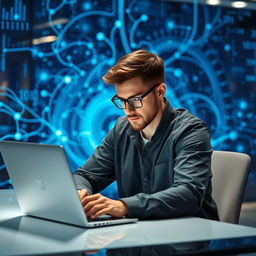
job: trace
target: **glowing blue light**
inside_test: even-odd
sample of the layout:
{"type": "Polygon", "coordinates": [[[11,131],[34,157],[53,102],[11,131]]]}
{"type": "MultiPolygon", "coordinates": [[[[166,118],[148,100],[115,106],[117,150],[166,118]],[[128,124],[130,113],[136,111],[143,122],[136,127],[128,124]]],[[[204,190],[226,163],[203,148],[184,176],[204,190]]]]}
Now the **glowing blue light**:
{"type": "Polygon", "coordinates": [[[108,64],[112,66],[114,64],[115,60],[116,59],[111,58],[108,62],[108,64]]]}
{"type": "Polygon", "coordinates": [[[243,117],[243,113],[240,111],[238,111],[237,114],[238,117],[241,118],[243,117]]]}
{"type": "Polygon", "coordinates": [[[50,109],[47,105],[44,109],[45,112],[49,112],[50,110],[50,109]]]}
{"type": "Polygon", "coordinates": [[[60,130],[56,130],[55,134],[58,136],[61,136],[62,135],[62,131],[60,130]]]}
{"type": "Polygon", "coordinates": [[[63,119],[67,118],[68,115],[67,112],[64,112],[61,114],[63,119]]]}
{"type": "Polygon", "coordinates": [[[38,56],[40,58],[44,57],[44,55],[41,51],[40,53],[39,51],[38,56]]]}
{"type": "Polygon", "coordinates": [[[62,137],[61,140],[62,142],[66,142],[67,141],[67,137],[62,137]]]}
{"type": "Polygon", "coordinates": [[[175,24],[174,21],[170,20],[166,22],[168,23],[166,24],[168,29],[174,29],[175,28],[175,24]]]}
{"type": "Polygon", "coordinates": [[[21,118],[21,114],[16,112],[13,117],[14,117],[15,120],[20,120],[21,118]]]}
{"type": "Polygon", "coordinates": [[[178,68],[179,69],[175,69],[174,71],[174,75],[177,77],[181,77],[182,73],[182,70],[178,68]]]}
{"type": "Polygon", "coordinates": [[[81,70],[80,73],[81,76],[85,76],[86,72],[83,70],[81,70]]]}
{"type": "Polygon", "coordinates": [[[174,55],[175,58],[178,59],[179,59],[181,55],[180,54],[179,52],[176,52],[174,55]]]}
{"type": "Polygon", "coordinates": [[[3,107],[4,106],[3,102],[0,102],[0,107],[3,107]]]}
{"type": "Polygon", "coordinates": [[[61,42],[61,47],[65,48],[64,47],[66,46],[66,42],[64,41],[61,42]]]}
{"type": "Polygon", "coordinates": [[[197,82],[199,80],[198,76],[194,75],[193,76],[192,78],[194,82],[197,82]]]}
{"type": "Polygon", "coordinates": [[[136,47],[136,43],[134,42],[132,42],[131,45],[132,48],[135,48],[136,47]]]}
{"type": "Polygon", "coordinates": [[[237,131],[233,131],[229,133],[229,138],[232,140],[236,140],[238,136],[238,135],[237,131]]]}
{"type": "Polygon", "coordinates": [[[103,85],[100,85],[97,87],[98,91],[104,90],[102,89],[104,88],[103,85]]]}
{"type": "Polygon", "coordinates": [[[46,133],[43,132],[39,135],[43,138],[47,137],[46,136],[46,133]]]}
{"type": "Polygon", "coordinates": [[[245,101],[241,101],[239,105],[240,109],[244,110],[247,109],[247,102],[245,101]]]}
{"type": "Polygon", "coordinates": [[[65,76],[64,78],[64,82],[67,84],[71,83],[72,79],[70,76],[65,76]]]}
{"type": "Polygon", "coordinates": [[[89,2],[85,2],[83,6],[84,10],[90,10],[91,8],[91,3],[89,2]]]}
{"type": "Polygon", "coordinates": [[[92,66],[93,65],[97,64],[97,59],[96,58],[92,58],[91,61],[92,66]]]}
{"type": "Polygon", "coordinates": [[[141,19],[144,23],[145,22],[148,20],[148,16],[146,14],[142,14],[144,15],[141,15],[141,19]]]}
{"type": "Polygon", "coordinates": [[[20,140],[22,138],[22,134],[18,132],[16,134],[15,132],[14,138],[15,136],[15,140],[20,140]]]}
{"type": "Polygon", "coordinates": [[[115,23],[115,27],[120,28],[122,26],[122,22],[120,20],[116,20],[115,23]]]}
{"type": "Polygon", "coordinates": [[[48,74],[45,72],[41,72],[40,76],[39,74],[40,80],[44,81],[48,79],[48,74]]]}
{"type": "Polygon", "coordinates": [[[231,48],[229,44],[225,44],[224,47],[225,52],[226,51],[230,51],[231,48]]]}
{"type": "Polygon", "coordinates": [[[236,151],[241,152],[243,152],[245,148],[244,149],[244,145],[240,144],[236,146],[236,151]]]}
{"type": "Polygon", "coordinates": [[[47,90],[44,89],[40,91],[41,98],[42,97],[47,97],[48,95],[48,94],[47,90]]]}
{"type": "Polygon", "coordinates": [[[55,14],[55,10],[54,9],[50,9],[49,12],[50,15],[54,15],[55,14]]]}
{"type": "Polygon", "coordinates": [[[72,58],[72,57],[73,56],[69,55],[66,57],[69,62],[72,58]]]}
{"type": "Polygon", "coordinates": [[[100,41],[104,40],[105,36],[104,33],[100,32],[99,31],[96,35],[97,40],[100,41]]]}
{"type": "Polygon", "coordinates": [[[93,43],[89,42],[87,45],[89,49],[92,49],[93,47],[93,43]]]}
{"type": "Polygon", "coordinates": [[[206,26],[205,26],[207,30],[211,30],[212,29],[212,25],[210,24],[206,24],[206,26]]]}
{"type": "Polygon", "coordinates": [[[19,18],[19,14],[14,14],[14,20],[18,20],[19,18]]]}
{"type": "Polygon", "coordinates": [[[125,12],[128,14],[130,13],[130,9],[128,7],[125,12]]]}

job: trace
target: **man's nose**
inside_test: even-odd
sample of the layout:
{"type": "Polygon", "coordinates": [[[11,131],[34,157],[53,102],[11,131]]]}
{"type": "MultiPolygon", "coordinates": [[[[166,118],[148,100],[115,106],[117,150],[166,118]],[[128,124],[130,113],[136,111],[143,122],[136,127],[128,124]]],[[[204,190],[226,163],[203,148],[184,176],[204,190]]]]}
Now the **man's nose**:
{"type": "Polygon", "coordinates": [[[125,114],[127,115],[131,115],[135,113],[136,109],[133,107],[131,107],[127,102],[126,107],[124,110],[125,114]]]}
{"type": "Polygon", "coordinates": [[[135,112],[135,108],[129,105],[127,101],[126,106],[126,111],[129,112],[135,112]]]}

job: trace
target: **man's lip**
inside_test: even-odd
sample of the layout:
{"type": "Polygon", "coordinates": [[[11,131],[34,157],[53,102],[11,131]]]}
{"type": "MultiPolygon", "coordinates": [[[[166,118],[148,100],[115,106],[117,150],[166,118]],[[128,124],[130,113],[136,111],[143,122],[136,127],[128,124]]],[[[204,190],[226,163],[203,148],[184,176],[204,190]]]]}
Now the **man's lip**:
{"type": "Polygon", "coordinates": [[[128,117],[129,120],[135,120],[139,119],[139,117],[128,117]]]}

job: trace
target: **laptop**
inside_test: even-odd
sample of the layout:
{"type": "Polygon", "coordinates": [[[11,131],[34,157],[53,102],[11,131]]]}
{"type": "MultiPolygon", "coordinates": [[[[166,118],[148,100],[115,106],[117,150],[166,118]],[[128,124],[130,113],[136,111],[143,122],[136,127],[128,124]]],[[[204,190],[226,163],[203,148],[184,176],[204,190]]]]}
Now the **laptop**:
{"type": "Polygon", "coordinates": [[[88,219],[85,214],[79,198],[72,174],[68,164],[67,158],[63,147],[61,146],[22,142],[4,141],[0,141],[0,151],[14,188],[22,212],[27,215],[60,222],[85,227],[96,227],[137,222],[137,218],[111,218],[111,216],[105,216],[101,218],[92,220],[88,219]]]}

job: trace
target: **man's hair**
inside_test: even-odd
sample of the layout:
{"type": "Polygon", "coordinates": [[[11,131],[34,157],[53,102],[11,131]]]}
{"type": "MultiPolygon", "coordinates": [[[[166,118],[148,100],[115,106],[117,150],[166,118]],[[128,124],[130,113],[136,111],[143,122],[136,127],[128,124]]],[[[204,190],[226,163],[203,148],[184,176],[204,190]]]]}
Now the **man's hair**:
{"type": "Polygon", "coordinates": [[[164,82],[164,67],[163,60],[157,55],[141,49],[142,50],[137,50],[125,55],[119,59],[117,63],[112,67],[108,71],[103,77],[104,82],[107,84],[112,84],[121,83],[138,76],[142,78],[143,82],[147,82],[149,81],[161,83],[164,82]]]}

